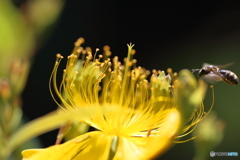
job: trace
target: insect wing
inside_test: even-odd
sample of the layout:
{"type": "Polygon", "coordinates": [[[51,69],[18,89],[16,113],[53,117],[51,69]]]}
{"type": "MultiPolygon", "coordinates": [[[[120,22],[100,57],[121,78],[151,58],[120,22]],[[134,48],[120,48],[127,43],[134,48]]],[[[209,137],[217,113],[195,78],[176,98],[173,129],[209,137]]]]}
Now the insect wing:
{"type": "Polygon", "coordinates": [[[230,62],[232,63],[228,63],[223,65],[216,65],[207,63],[203,63],[203,66],[201,67],[214,66],[215,66],[222,69],[226,68],[233,65],[234,64],[236,63],[234,62],[230,62]]]}
{"type": "Polygon", "coordinates": [[[210,66],[218,66],[216,65],[215,65],[207,63],[203,63],[202,68],[204,68],[210,66]]]}
{"type": "Polygon", "coordinates": [[[234,64],[236,63],[234,62],[233,62],[226,64],[222,65],[218,65],[219,68],[223,69],[233,65],[234,64]]]}

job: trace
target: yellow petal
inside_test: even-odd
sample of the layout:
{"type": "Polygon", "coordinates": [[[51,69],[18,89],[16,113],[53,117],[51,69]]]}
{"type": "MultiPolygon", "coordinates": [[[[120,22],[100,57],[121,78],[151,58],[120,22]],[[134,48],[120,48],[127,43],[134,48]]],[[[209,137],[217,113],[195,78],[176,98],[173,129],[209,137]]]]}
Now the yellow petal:
{"type": "Polygon", "coordinates": [[[127,159],[136,160],[142,160],[151,159],[156,156],[161,154],[169,148],[172,143],[173,139],[177,133],[178,132],[181,121],[180,120],[180,115],[179,111],[175,109],[171,109],[171,110],[164,120],[162,127],[162,128],[156,136],[144,137],[128,137],[120,139],[119,144],[119,149],[114,160],[120,160],[124,159],[129,160],[127,159]]]}
{"type": "Polygon", "coordinates": [[[57,110],[50,113],[46,115],[36,119],[28,123],[14,133],[9,139],[8,147],[7,150],[12,150],[20,144],[28,140],[41,134],[52,130],[58,128],[67,123],[70,121],[72,121],[86,117],[95,115],[101,113],[105,113],[110,111],[117,110],[117,108],[111,107],[112,108],[106,107],[98,108],[89,106],[88,108],[81,108],[71,111],[66,112],[66,111],[61,110],[57,110]]]}
{"type": "MultiPolygon", "coordinates": [[[[38,150],[26,150],[22,152],[24,159],[22,160],[45,160],[43,159],[52,160],[57,160],[61,159],[68,160],[77,160],[81,159],[86,160],[107,160],[109,157],[109,153],[112,143],[112,141],[116,135],[105,134],[99,131],[90,132],[69,141],[63,144],[55,146],[50,147],[46,149],[38,150]]],[[[175,109],[171,109],[166,117],[162,126],[161,130],[155,135],[148,137],[123,137],[119,136],[118,143],[114,160],[143,160],[150,159],[163,152],[173,143],[171,143],[176,134],[179,129],[180,123],[180,116],[179,111],[175,109]]]]}
{"type": "Polygon", "coordinates": [[[83,150],[85,146],[87,141],[88,141],[89,137],[88,135],[84,135],[76,138],[65,143],[60,145],[56,145],[45,149],[33,149],[25,150],[22,152],[23,160],[59,160],[61,159],[65,160],[69,160],[74,158],[78,152],[81,152],[82,148],[83,150]]]}

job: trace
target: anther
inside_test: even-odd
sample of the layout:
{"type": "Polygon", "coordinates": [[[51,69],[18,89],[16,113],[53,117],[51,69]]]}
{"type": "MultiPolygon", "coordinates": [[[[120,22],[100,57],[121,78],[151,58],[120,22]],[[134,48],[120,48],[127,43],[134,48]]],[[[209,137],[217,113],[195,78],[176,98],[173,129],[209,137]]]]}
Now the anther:
{"type": "Polygon", "coordinates": [[[168,74],[172,73],[172,68],[168,68],[167,71],[167,73],[170,73],[168,74]]]}
{"type": "Polygon", "coordinates": [[[133,63],[137,63],[137,60],[135,59],[132,60],[133,63]]]}
{"type": "Polygon", "coordinates": [[[156,74],[157,72],[156,68],[155,70],[154,68],[152,71],[153,74],[156,74]]]}
{"type": "Polygon", "coordinates": [[[103,47],[103,51],[105,52],[110,51],[110,46],[106,45],[103,47]]]}
{"type": "Polygon", "coordinates": [[[85,50],[88,52],[92,52],[92,49],[90,47],[86,47],[85,50]]]}
{"type": "Polygon", "coordinates": [[[79,46],[84,43],[85,39],[84,41],[84,38],[80,37],[74,44],[75,46],[79,46]]]}
{"type": "Polygon", "coordinates": [[[77,53],[81,53],[83,49],[84,48],[80,47],[77,49],[77,53]]]}
{"type": "Polygon", "coordinates": [[[110,52],[112,51],[106,51],[104,54],[109,57],[109,55],[110,57],[112,53],[110,52]]]}
{"type": "Polygon", "coordinates": [[[57,55],[56,53],[56,57],[60,59],[64,58],[63,57],[62,55],[58,53],[57,55]]]}
{"type": "Polygon", "coordinates": [[[136,50],[134,49],[131,50],[131,55],[134,55],[136,52],[136,50]]]}
{"type": "Polygon", "coordinates": [[[86,50],[82,50],[82,54],[86,54],[87,53],[86,50]]]}

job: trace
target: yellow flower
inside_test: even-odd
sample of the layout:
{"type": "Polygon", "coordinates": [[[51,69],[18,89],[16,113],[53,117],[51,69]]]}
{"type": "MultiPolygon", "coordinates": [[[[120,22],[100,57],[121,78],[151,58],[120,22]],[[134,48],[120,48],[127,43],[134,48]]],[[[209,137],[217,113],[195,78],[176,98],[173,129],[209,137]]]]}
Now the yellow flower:
{"type": "Polygon", "coordinates": [[[149,81],[146,79],[150,72],[141,67],[136,67],[136,60],[132,58],[136,51],[132,49],[134,45],[128,44],[128,56],[122,65],[118,60],[118,57],[114,57],[112,61],[109,57],[111,54],[110,48],[106,45],[103,50],[103,55],[92,54],[91,50],[88,48],[84,50],[81,46],[85,39],[81,38],[75,43],[75,47],[72,53],[68,58],[66,68],[63,73],[62,81],[59,88],[56,81],[58,67],[60,62],[63,57],[58,53],[55,66],[52,73],[51,80],[55,93],[51,92],[53,97],[57,95],[54,99],[63,110],[70,111],[81,108],[95,107],[100,113],[77,119],[80,121],[88,124],[97,130],[84,134],[77,137],[60,145],[56,145],[45,149],[38,149],[26,150],[22,152],[24,160],[40,160],[45,159],[52,160],[67,159],[76,160],[80,159],[89,160],[105,160],[109,159],[120,160],[142,160],[151,159],[161,154],[169,148],[173,142],[175,138],[183,136],[191,132],[193,127],[204,117],[204,109],[201,103],[206,87],[203,83],[198,84],[192,75],[189,70],[184,70],[180,73],[179,77],[168,68],[168,75],[165,75],[164,71],[158,71],[154,70],[149,81]],[[107,108],[117,108],[104,113],[100,111],[102,107],[107,108]],[[187,119],[191,121],[187,124],[187,119]],[[61,102],[57,102],[59,98],[61,102]]]}

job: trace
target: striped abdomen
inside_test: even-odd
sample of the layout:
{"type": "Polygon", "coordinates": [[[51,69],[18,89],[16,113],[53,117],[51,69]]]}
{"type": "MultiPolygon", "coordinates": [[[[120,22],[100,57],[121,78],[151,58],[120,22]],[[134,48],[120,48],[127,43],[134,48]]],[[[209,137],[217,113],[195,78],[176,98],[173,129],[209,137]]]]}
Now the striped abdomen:
{"type": "Polygon", "coordinates": [[[228,70],[219,70],[220,75],[221,74],[224,81],[231,85],[237,85],[238,83],[238,78],[236,74],[228,70]]]}

